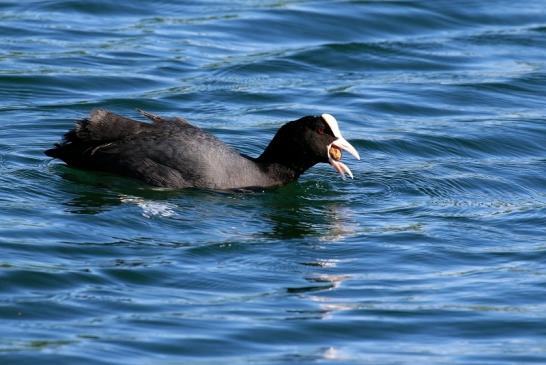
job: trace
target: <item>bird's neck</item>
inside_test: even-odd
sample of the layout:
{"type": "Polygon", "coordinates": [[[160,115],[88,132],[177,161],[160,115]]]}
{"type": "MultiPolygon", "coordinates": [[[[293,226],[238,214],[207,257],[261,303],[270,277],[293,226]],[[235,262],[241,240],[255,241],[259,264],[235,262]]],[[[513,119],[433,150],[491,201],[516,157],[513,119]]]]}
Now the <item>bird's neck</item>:
{"type": "Polygon", "coordinates": [[[300,139],[296,136],[300,135],[292,130],[294,126],[293,123],[287,123],[279,129],[271,141],[260,156],[255,160],[268,175],[273,176],[280,176],[288,182],[296,180],[308,169],[320,161],[318,161],[310,155],[310,154],[300,139]]]}
{"type": "Polygon", "coordinates": [[[279,150],[271,147],[271,145],[254,161],[257,163],[270,175],[279,176],[283,178],[287,182],[296,180],[308,169],[313,166],[317,162],[310,161],[296,151],[284,150],[279,150]]]}

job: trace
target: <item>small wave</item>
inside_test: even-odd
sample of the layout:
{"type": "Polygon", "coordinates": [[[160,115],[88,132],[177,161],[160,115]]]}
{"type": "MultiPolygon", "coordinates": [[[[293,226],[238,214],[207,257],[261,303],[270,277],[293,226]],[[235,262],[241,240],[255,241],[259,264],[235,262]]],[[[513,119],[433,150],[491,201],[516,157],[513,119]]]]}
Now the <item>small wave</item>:
{"type": "Polygon", "coordinates": [[[139,197],[129,196],[120,196],[120,202],[130,204],[134,204],[142,209],[142,216],[146,218],[161,217],[172,217],[177,215],[176,210],[176,206],[173,204],[151,200],[147,200],[139,197]]]}

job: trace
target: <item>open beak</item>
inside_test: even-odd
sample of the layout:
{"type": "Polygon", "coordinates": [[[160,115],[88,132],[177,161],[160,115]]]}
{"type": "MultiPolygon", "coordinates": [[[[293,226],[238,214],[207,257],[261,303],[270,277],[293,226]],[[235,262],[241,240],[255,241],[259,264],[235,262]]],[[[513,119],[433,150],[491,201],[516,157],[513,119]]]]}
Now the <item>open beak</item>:
{"type": "Polygon", "coordinates": [[[352,155],[358,160],[360,160],[359,154],[353,146],[346,140],[342,137],[340,137],[327,146],[327,152],[329,163],[333,166],[336,171],[340,173],[343,179],[345,179],[345,174],[346,174],[353,178],[353,175],[351,171],[345,164],[340,161],[341,157],[341,153],[340,150],[344,150],[348,152],[352,155]]]}

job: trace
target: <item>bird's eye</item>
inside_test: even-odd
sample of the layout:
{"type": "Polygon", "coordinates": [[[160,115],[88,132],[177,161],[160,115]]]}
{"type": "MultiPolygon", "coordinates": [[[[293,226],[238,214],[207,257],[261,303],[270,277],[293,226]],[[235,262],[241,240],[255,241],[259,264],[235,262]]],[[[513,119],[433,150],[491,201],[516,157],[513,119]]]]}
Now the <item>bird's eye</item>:
{"type": "Polygon", "coordinates": [[[320,133],[318,134],[323,135],[325,131],[324,127],[320,126],[322,127],[318,127],[317,129],[317,133],[320,133]]]}

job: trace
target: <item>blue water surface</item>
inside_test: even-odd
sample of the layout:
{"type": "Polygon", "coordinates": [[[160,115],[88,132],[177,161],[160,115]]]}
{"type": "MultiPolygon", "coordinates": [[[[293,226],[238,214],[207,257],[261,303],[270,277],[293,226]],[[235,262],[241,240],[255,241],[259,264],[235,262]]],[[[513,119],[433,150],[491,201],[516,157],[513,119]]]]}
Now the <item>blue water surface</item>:
{"type": "Polygon", "coordinates": [[[0,364],[14,364],[465,364],[545,364],[546,352],[546,0],[367,1],[161,1],[9,0],[0,2],[0,364]],[[297,182],[278,189],[251,192],[179,191],[161,190],[109,174],[75,170],[42,155],[77,120],[99,106],[139,119],[135,107],[166,116],[182,116],[251,156],[258,155],[281,124],[308,114],[332,113],[339,120],[342,132],[361,153],[361,162],[345,157],[356,178],[343,181],[329,165],[315,166],[297,182]]]}

